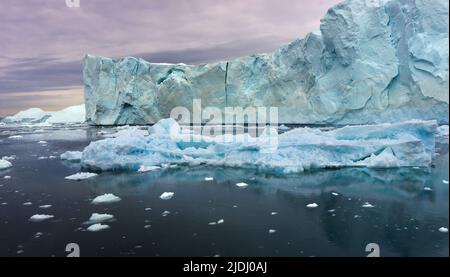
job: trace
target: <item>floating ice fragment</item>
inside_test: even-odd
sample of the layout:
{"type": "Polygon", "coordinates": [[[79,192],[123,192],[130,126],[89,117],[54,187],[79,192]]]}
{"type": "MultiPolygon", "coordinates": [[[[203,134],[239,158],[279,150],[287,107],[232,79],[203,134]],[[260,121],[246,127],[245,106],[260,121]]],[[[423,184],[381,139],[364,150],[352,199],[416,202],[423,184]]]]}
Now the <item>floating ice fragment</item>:
{"type": "Polygon", "coordinates": [[[205,177],[205,179],[203,180],[208,181],[214,181],[214,178],[212,177],[205,177]]]}
{"type": "Polygon", "coordinates": [[[90,218],[88,222],[91,223],[100,223],[114,219],[114,216],[110,214],[103,214],[93,213],[90,218]]]}
{"type": "Polygon", "coordinates": [[[11,139],[21,139],[24,137],[21,135],[14,135],[7,138],[11,139]]]}
{"type": "Polygon", "coordinates": [[[99,174],[94,173],[82,172],[83,173],[79,173],[65,177],[65,179],[69,180],[73,180],[78,181],[88,179],[94,177],[95,177],[99,174]]]}
{"type": "Polygon", "coordinates": [[[6,175],[8,176],[4,176],[4,179],[8,179],[7,180],[12,178],[13,177],[6,175]]]}
{"type": "Polygon", "coordinates": [[[448,228],[444,227],[442,227],[438,229],[439,232],[444,233],[448,233],[448,228]]]}
{"type": "Polygon", "coordinates": [[[39,208],[44,209],[48,209],[52,207],[52,205],[40,205],[39,208]]]}
{"type": "Polygon", "coordinates": [[[276,232],[276,230],[274,229],[269,229],[269,234],[272,234],[276,232]]]}
{"type": "Polygon", "coordinates": [[[110,225],[104,225],[100,223],[95,223],[97,224],[94,224],[88,227],[87,230],[91,232],[97,232],[111,228],[108,226],[110,225]]]}
{"type": "Polygon", "coordinates": [[[38,144],[47,144],[47,141],[39,141],[38,144]]]}
{"type": "Polygon", "coordinates": [[[361,206],[364,208],[373,208],[376,206],[374,206],[368,202],[367,202],[361,206]]]}
{"type": "Polygon", "coordinates": [[[443,180],[442,183],[447,184],[449,184],[449,181],[447,180],[443,180]]]}
{"type": "Polygon", "coordinates": [[[92,200],[92,204],[104,204],[113,203],[121,201],[121,198],[116,196],[113,194],[106,194],[99,196],[92,200]]]}
{"type": "Polygon", "coordinates": [[[339,196],[339,194],[335,192],[330,193],[334,196],[339,196]]]}
{"type": "Polygon", "coordinates": [[[32,204],[32,202],[26,202],[22,204],[25,206],[31,206],[32,204]]]}
{"type": "Polygon", "coordinates": [[[169,200],[173,198],[174,196],[174,192],[163,192],[165,193],[161,194],[160,199],[165,200],[169,200]]]}
{"type": "Polygon", "coordinates": [[[159,166],[143,166],[142,164],[138,170],[138,172],[143,173],[153,171],[159,170],[162,168],[159,166]]]}
{"type": "Polygon", "coordinates": [[[236,186],[240,188],[244,188],[248,187],[248,184],[246,183],[240,182],[242,183],[237,183],[236,186]]]}
{"type": "Polygon", "coordinates": [[[37,232],[34,236],[34,238],[39,238],[44,234],[41,232],[37,232]]]}
{"type": "Polygon", "coordinates": [[[171,214],[171,212],[169,211],[164,211],[162,214],[163,217],[165,217],[171,214]]]}
{"type": "Polygon", "coordinates": [[[316,208],[320,206],[316,203],[312,203],[305,206],[308,208],[316,208]]]}
{"type": "Polygon", "coordinates": [[[30,217],[30,221],[35,222],[40,222],[54,218],[54,215],[39,214],[35,214],[37,215],[34,215],[30,217]]]}
{"type": "Polygon", "coordinates": [[[433,189],[429,187],[424,187],[423,191],[424,190],[425,191],[429,191],[429,192],[433,191],[433,189]]]}
{"type": "Polygon", "coordinates": [[[0,159],[0,170],[6,169],[12,167],[12,163],[6,160],[2,159],[0,159]]]}
{"type": "Polygon", "coordinates": [[[209,223],[208,224],[208,225],[213,226],[213,225],[217,225],[217,222],[211,222],[209,223]]]}
{"type": "Polygon", "coordinates": [[[9,161],[15,160],[16,158],[16,156],[14,155],[10,156],[3,156],[1,159],[9,161]]]}
{"type": "Polygon", "coordinates": [[[271,215],[278,215],[278,212],[271,212],[271,215]]]}
{"type": "Polygon", "coordinates": [[[217,221],[217,224],[223,224],[224,223],[224,219],[221,219],[217,221]]]}

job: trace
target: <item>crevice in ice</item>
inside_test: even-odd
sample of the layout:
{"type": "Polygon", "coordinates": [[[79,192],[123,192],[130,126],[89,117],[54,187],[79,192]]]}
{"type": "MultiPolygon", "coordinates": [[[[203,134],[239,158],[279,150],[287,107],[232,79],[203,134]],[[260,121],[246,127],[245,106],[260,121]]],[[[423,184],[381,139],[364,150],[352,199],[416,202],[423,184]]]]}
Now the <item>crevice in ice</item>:
{"type": "Polygon", "coordinates": [[[229,62],[226,63],[225,78],[225,90],[224,88],[225,92],[225,107],[229,106],[228,105],[228,87],[227,89],[228,76],[229,62]]]}

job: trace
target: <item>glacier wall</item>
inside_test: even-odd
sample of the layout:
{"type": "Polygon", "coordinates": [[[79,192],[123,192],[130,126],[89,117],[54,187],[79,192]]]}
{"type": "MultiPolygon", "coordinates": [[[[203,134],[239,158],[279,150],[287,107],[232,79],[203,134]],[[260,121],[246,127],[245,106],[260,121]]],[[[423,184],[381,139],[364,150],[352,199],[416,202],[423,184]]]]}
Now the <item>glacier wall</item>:
{"type": "Polygon", "coordinates": [[[116,60],[105,57],[87,55],[84,60],[83,74],[84,78],[87,122],[100,125],[145,124],[154,123],[163,118],[168,118],[173,107],[182,106],[192,110],[192,99],[202,99],[202,106],[229,107],[279,107],[279,123],[321,124],[370,124],[414,119],[435,120],[442,124],[448,124],[449,106],[449,59],[448,22],[449,8],[447,0],[349,0],[332,7],[321,21],[320,31],[310,33],[304,38],[298,39],[270,54],[259,54],[222,62],[192,66],[181,64],[153,64],[137,58],[129,57],[116,60]]]}

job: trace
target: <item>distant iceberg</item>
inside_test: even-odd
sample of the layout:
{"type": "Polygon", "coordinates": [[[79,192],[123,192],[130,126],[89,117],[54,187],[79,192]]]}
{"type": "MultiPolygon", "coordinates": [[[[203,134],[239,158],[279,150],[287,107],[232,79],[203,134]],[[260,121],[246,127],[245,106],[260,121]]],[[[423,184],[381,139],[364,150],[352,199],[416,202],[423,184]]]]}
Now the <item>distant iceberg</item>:
{"type": "Polygon", "coordinates": [[[435,137],[438,125],[436,121],[414,121],[392,124],[349,126],[326,131],[315,128],[298,128],[279,135],[277,139],[279,145],[272,151],[268,151],[266,141],[237,140],[237,136],[226,137],[205,138],[201,141],[190,141],[176,121],[172,119],[163,119],[151,128],[147,135],[140,132],[133,136],[125,135],[93,142],[84,149],[81,160],[81,165],[85,168],[97,170],[113,170],[138,171],[142,166],[146,167],[155,166],[166,168],[168,164],[175,165],[187,165],[194,166],[203,164],[217,166],[246,168],[283,173],[295,173],[316,168],[361,167],[379,167],[383,168],[398,167],[426,167],[430,166],[435,148],[435,137]]]}
{"type": "Polygon", "coordinates": [[[64,109],[60,111],[51,112],[43,110],[39,108],[31,108],[20,112],[12,116],[4,118],[1,122],[5,125],[22,125],[35,126],[48,126],[56,124],[77,124],[85,122],[85,106],[83,103],[82,105],[72,106],[64,109]]]}

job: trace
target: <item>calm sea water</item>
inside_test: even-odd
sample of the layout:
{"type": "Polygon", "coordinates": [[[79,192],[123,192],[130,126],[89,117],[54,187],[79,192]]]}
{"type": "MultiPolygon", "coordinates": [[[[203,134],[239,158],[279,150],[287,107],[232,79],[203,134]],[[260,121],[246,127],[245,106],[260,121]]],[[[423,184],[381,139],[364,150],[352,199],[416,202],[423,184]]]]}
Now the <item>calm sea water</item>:
{"type": "Polygon", "coordinates": [[[59,155],[68,150],[81,150],[95,138],[99,128],[77,128],[25,129],[0,129],[0,156],[16,155],[12,168],[0,171],[0,256],[66,256],[65,246],[69,243],[78,243],[82,256],[290,256],[298,257],[321,256],[366,256],[365,248],[368,243],[378,243],[382,256],[449,256],[448,233],[439,232],[439,228],[449,226],[449,185],[442,182],[449,179],[448,141],[438,143],[438,154],[431,169],[401,169],[379,170],[360,168],[350,168],[335,170],[323,170],[287,176],[275,176],[249,170],[203,167],[190,168],[184,167],[143,174],[133,173],[102,173],[98,177],[80,182],[65,180],[65,176],[80,172],[78,166],[60,161],[59,155]],[[111,228],[100,232],[89,232],[85,223],[93,213],[106,213],[114,215],[115,219],[107,223],[111,228]],[[121,202],[100,206],[91,204],[92,199],[107,192],[121,197],[121,202]],[[36,214],[50,214],[56,217],[44,222],[30,222],[29,218],[36,214]],[[164,192],[174,192],[176,196],[165,202],[158,197],[164,192]],[[10,135],[23,134],[23,139],[9,139],[10,135]],[[248,188],[237,188],[239,182],[249,183],[248,188]],[[310,210],[306,205],[317,202],[318,207],[310,210]],[[204,181],[205,177],[214,177],[214,181],[204,181]],[[362,207],[367,201],[373,208],[362,207]],[[223,224],[209,225],[222,219],[223,224]],[[51,155],[59,158],[42,159],[51,155]],[[41,205],[52,205],[42,210],[41,205]],[[48,144],[38,144],[43,139],[48,144]]]}

